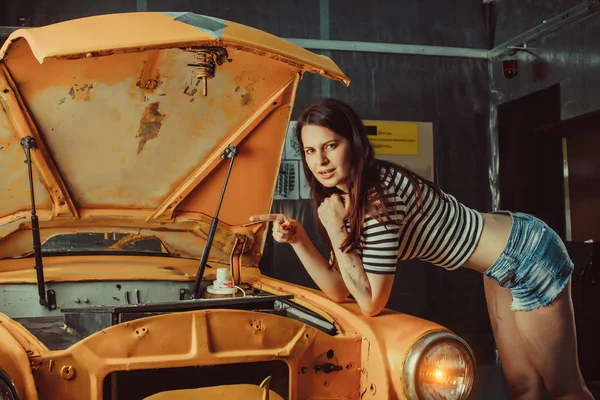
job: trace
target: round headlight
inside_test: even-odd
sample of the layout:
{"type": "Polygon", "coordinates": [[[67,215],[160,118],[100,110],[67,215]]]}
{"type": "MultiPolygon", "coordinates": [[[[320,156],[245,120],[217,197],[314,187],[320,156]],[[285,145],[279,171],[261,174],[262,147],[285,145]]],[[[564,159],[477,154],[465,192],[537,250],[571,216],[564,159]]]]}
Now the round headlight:
{"type": "Polygon", "coordinates": [[[10,378],[4,371],[0,370],[0,399],[5,400],[17,400],[18,398],[15,386],[10,378]]]}
{"type": "Polygon", "coordinates": [[[411,399],[428,400],[462,400],[467,398],[473,386],[475,375],[475,360],[471,349],[467,343],[456,335],[446,332],[433,332],[423,336],[411,348],[405,361],[404,368],[404,383],[406,395],[411,399]]]}

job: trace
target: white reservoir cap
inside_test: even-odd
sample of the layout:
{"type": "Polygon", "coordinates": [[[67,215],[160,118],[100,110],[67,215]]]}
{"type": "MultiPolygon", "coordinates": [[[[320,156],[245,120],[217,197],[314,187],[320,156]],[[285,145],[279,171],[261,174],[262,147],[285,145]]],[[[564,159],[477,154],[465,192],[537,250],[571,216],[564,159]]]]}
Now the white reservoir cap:
{"type": "Polygon", "coordinates": [[[217,270],[217,274],[216,279],[219,281],[227,281],[229,276],[227,268],[218,268],[217,270]]]}

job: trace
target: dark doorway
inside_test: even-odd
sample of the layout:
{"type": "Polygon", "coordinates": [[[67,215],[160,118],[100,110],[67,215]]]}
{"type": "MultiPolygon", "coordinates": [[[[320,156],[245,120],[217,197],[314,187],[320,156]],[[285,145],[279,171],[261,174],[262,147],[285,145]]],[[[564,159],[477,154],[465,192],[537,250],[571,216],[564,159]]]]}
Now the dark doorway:
{"type": "Polygon", "coordinates": [[[574,242],[600,241],[600,189],[600,159],[597,154],[600,147],[600,110],[591,113],[565,120],[538,130],[545,136],[559,138],[563,141],[563,156],[566,166],[565,172],[567,193],[566,200],[567,239],[574,242]]]}
{"type": "Polygon", "coordinates": [[[572,280],[572,296],[576,319],[580,366],[584,377],[593,393],[600,399],[600,365],[597,361],[600,357],[600,348],[597,343],[597,328],[600,324],[600,314],[597,309],[600,302],[600,158],[597,153],[600,148],[600,111],[572,118],[539,130],[544,136],[558,138],[564,143],[564,158],[566,162],[565,186],[567,190],[566,202],[567,248],[575,265],[575,269],[572,280]]]}
{"type": "Polygon", "coordinates": [[[551,135],[545,135],[537,129],[561,121],[560,86],[555,85],[548,88],[499,106],[498,113],[499,173],[500,209],[529,213],[541,218],[563,238],[565,238],[565,212],[562,149],[562,138],[551,135]]]}

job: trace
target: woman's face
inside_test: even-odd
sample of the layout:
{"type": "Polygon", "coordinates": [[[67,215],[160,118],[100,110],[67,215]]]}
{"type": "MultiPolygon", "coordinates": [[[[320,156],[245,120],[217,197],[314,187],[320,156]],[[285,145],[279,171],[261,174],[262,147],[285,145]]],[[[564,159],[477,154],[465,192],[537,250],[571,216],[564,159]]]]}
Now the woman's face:
{"type": "Polygon", "coordinates": [[[348,181],[350,170],[350,142],[342,136],[322,126],[316,125],[303,125],[301,133],[306,162],[309,168],[319,182],[326,187],[336,187],[344,192],[348,192],[348,181]]]}

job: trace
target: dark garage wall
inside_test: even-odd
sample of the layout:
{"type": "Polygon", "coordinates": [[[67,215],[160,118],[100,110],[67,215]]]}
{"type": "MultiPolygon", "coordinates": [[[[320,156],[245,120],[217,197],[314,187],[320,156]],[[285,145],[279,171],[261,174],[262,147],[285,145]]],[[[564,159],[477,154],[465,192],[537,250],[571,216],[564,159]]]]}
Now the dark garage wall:
{"type": "MultiPolygon", "coordinates": [[[[561,29],[529,45],[535,55],[519,52],[516,56],[520,61],[520,73],[514,80],[508,80],[504,78],[499,60],[491,63],[491,77],[492,99],[495,106],[557,84],[561,86],[562,119],[570,118],[600,109],[600,75],[598,69],[600,62],[600,13],[596,13],[561,29]]],[[[533,16],[535,10],[540,7],[546,10],[545,15],[557,15],[567,10],[567,5],[576,5],[582,2],[574,0],[545,3],[541,5],[536,1],[506,0],[498,3],[498,21],[503,21],[507,24],[514,19],[509,17],[515,8],[528,10],[533,16]],[[550,4],[554,4],[553,11],[549,11],[550,4]]],[[[506,38],[522,33],[499,23],[496,28],[497,38],[506,38]]],[[[545,18],[539,17],[529,19],[541,24],[545,18]]]]}
{"type": "Polygon", "coordinates": [[[583,0],[557,0],[546,2],[531,0],[504,0],[491,2],[491,13],[495,21],[492,28],[492,48],[505,42],[528,30],[532,29],[546,21],[583,3],[583,0]]]}
{"type": "MultiPolygon", "coordinates": [[[[494,111],[497,106],[559,84],[560,96],[560,119],[564,120],[585,114],[600,109],[600,76],[597,71],[600,66],[600,21],[600,14],[596,13],[586,18],[575,22],[528,45],[533,53],[519,52],[514,56],[519,60],[519,73],[515,79],[506,79],[503,74],[501,58],[490,61],[490,76],[491,102],[490,129],[493,137],[497,136],[498,122],[494,111]]],[[[502,42],[540,24],[548,17],[566,12],[571,7],[583,3],[573,0],[540,4],[540,2],[530,1],[505,0],[496,4],[497,21],[496,32],[497,43],[502,42]],[[523,18],[518,18],[514,15],[517,8],[520,15],[528,15],[529,24],[523,24],[523,18]]],[[[489,176],[496,176],[493,168],[489,176]]]]}

